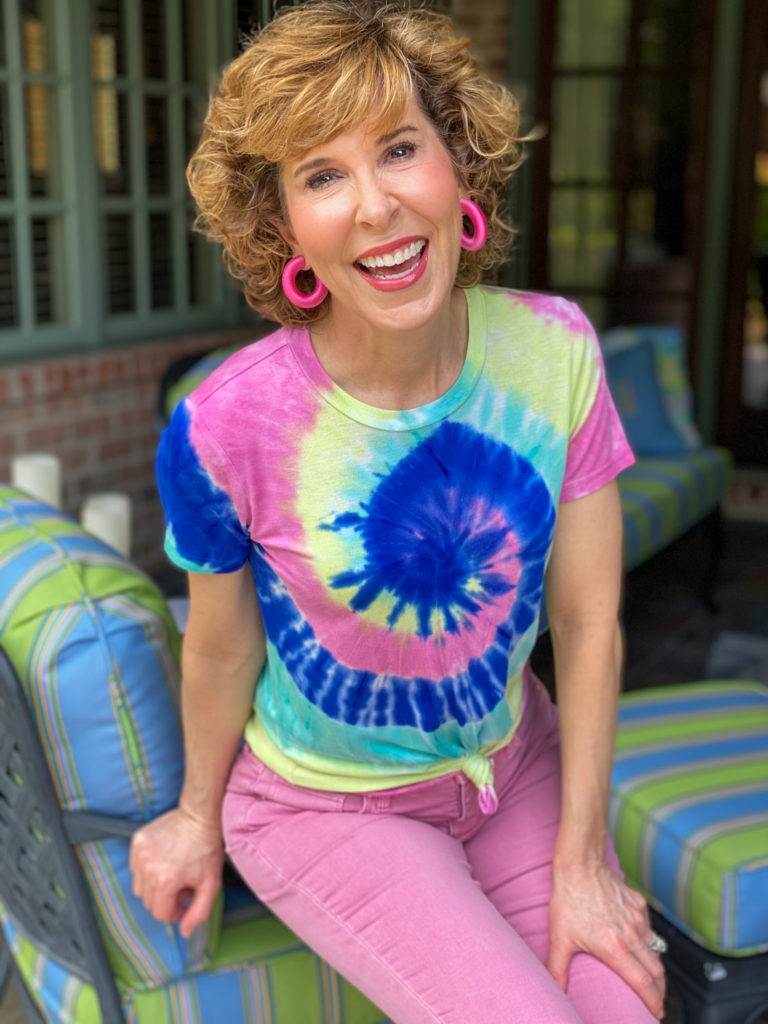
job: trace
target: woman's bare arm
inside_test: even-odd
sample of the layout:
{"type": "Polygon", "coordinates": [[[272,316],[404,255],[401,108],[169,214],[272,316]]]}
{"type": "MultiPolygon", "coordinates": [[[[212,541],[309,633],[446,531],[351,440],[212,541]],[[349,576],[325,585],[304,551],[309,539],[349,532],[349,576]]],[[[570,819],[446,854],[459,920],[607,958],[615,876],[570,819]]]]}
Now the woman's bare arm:
{"type": "Polygon", "coordinates": [[[563,863],[604,859],[606,820],[622,654],[621,634],[618,620],[621,588],[621,514],[616,484],[610,484],[594,493],[560,506],[555,537],[547,577],[547,608],[554,655],[563,765],[563,806],[556,858],[563,863]]]}
{"type": "Polygon", "coordinates": [[[182,713],[185,755],[184,782],[178,806],[136,832],[131,843],[130,866],[133,876],[133,890],[154,916],[163,921],[181,921],[181,933],[187,936],[208,918],[219,886],[224,855],[220,819],[226,781],[252,705],[254,687],[265,658],[265,640],[250,568],[247,564],[241,570],[226,574],[189,574],[190,616],[182,647],[182,713]]]}
{"type": "Polygon", "coordinates": [[[594,493],[560,506],[547,581],[547,605],[554,653],[562,751],[562,811],[553,864],[554,876],[550,916],[550,941],[549,968],[561,985],[566,986],[569,960],[578,949],[590,952],[609,965],[636,990],[653,1014],[662,1016],[664,983],[660,960],[646,948],[651,935],[644,899],[614,876],[605,863],[608,800],[622,659],[622,637],[618,619],[621,587],[621,512],[617,487],[614,481],[594,493]]]}

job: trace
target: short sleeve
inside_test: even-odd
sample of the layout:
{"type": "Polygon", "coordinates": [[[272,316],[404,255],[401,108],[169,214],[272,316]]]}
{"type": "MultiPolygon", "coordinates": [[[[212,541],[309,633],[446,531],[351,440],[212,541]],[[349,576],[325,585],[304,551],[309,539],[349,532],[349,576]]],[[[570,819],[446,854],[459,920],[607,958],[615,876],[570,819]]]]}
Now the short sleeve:
{"type": "Polygon", "coordinates": [[[232,497],[234,485],[233,472],[226,455],[200,420],[199,415],[187,398],[178,405],[160,440],[156,462],[156,480],[166,522],[164,549],[171,561],[182,569],[200,573],[227,573],[239,569],[247,560],[250,549],[250,537],[239,520],[232,497]]]}
{"type": "Polygon", "coordinates": [[[604,363],[600,345],[593,327],[586,316],[578,310],[584,328],[581,335],[574,338],[570,396],[569,440],[565,472],[560,497],[561,501],[575,500],[599,489],[636,460],[626,437],[607,384],[604,363]]]}

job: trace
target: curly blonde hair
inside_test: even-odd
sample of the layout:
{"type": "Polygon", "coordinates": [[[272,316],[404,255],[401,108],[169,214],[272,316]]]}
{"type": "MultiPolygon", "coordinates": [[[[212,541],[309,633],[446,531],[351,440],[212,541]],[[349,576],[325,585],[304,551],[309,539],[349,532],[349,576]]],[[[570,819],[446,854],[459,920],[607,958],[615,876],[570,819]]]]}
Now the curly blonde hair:
{"type": "Polygon", "coordinates": [[[212,94],[199,143],[187,167],[187,182],[198,208],[195,229],[223,246],[225,267],[243,286],[247,303],[268,319],[287,325],[307,324],[324,315],[329,300],[312,310],[299,310],[282,294],[281,273],[292,252],[278,229],[284,218],[280,190],[280,163],[299,159],[304,153],[373,117],[382,134],[399,126],[410,98],[416,97],[450,153],[463,193],[478,202],[488,217],[490,237],[481,251],[461,253],[455,284],[466,288],[502,263],[515,230],[505,219],[506,184],[523,159],[519,104],[511,91],[489,79],[468,52],[468,39],[457,36],[451,18],[405,0],[311,0],[286,10],[249,39],[243,52],[225,68],[217,90],[212,94]]]}

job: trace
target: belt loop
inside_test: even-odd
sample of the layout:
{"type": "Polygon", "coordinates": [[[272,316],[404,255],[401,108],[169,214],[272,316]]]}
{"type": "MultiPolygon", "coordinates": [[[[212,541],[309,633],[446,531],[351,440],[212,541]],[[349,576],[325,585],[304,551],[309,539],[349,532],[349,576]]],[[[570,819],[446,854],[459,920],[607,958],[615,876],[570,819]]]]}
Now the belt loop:
{"type": "Polygon", "coordinates": [[[345,793],[341,803],[341,810],[353,813],[359,813],[365,810],[365,795],[357,793],[345,793]]]}

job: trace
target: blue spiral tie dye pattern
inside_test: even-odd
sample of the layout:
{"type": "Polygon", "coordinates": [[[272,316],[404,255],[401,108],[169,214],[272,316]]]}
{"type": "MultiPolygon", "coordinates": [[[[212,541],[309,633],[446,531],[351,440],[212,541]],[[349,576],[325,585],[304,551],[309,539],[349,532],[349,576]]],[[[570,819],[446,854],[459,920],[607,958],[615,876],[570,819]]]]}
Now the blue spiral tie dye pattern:
{"type": "Polygon", "coordinates": [[[446,632],[473,628],[473,618],[486,603],[511,590],[510,582],[489,567],[507,544],[510,532],[517,540],[520,571],[509,621],[497,627],[492,643],[481,656],[469,660],[464,671],[435,681],[355,670],[339,663],[319,641],[273,570],[259,553],[253,559],[265,627],[286,666],[304,696],[330,717],[354,725],[410,725],[431,733],[451,718],[461,725],[484,718],[503,699],[506,687],[509,653],[536,618],[541,600],[545,562],[556,514],[548,489],[528,460],[463,423],[446,422],[411,451],[381,481],[360,511],[338,515],[326,529],[359,531],[365,545],[366,565],[338,574],[331,583],[336,587],[359,587],[349,606],[363,611],[385,590],[396,598],[388,623],[392,629],[407,605],[415,607],[421,637],[431,636],[432,611],[441,610],[446,632]],[[473,512],[478,501],[486,512],[482,519],[504,524],[487,528],[473,512]],[[467,589],[472,578],[480,583],[477,591],[467,589]]]}

